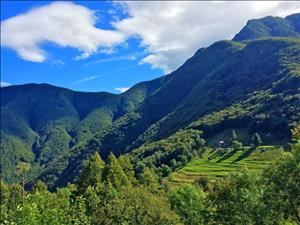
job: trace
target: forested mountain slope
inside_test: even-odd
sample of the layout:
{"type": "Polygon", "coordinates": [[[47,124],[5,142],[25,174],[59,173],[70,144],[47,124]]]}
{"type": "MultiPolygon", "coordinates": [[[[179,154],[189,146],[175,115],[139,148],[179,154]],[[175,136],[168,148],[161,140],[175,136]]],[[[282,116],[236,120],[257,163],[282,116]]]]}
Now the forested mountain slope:
{"type": "Polygon", "coordinates": [[[153,81],[150,83],[144,82],[132,87],[130,91],[120,95],[111,94],[102,92],[98,93],[92,93],[76,92],[66,89],[53,86],[46,84],[30,84],[1,88],[1,151],[2,155],[1,160],[1,169],[6,179],[10,180],[19,179],[15,173],[16,167],[20,161],[41,166],[48,164],[67,154],[70,148],[75,145],[90,139],[94,133],[99,132],[121,116],[134,109],[142,103],[147,96],[163,83],[167,78],[163,77],[153,81]]]}
{"type": "MultiPolygon", "coordinates": [[[[38,177],[55,186],[64,184],[75,179],[85,158],[97,150],[105,160],[111,150],[117,155],[128,153],[142,145],[166,138],[173,134],[180,139],[189,140],[190,130],[203,131],[202,137],[208,140],[214,135],[235,128],[243,129],[246,141],[255,132],[260,132],[267,142],[272,143],[280,136],[283,140],[288,140],[290,127],[300,120],[300,40],[294,33],[289,37],[289,31],[280,37],[272,32],[254,36],[248,32],[245,38],[239,38],[245,29],[255,30],[251,22],[231,41],[219,41],[206,48],[201,48],[179,68],[170,74],[156,80],[140,83],[121,95],[106,93],[89,93],[77,92],[44,84],[39,85],[31,84],[1,88],[1,131],[2,171],[6,181],[19,180],[21,175],[15,172],[20,166],[20,162],[31,165],[31,169],[27,176],[28,180],[38,177]],[[186,130],[175,133],[180,129],[186,130]]],[[[289,20],[294,32],[298,32],[299,13],[281,20],[289,20]]],[[[270,24],[285,28],[284,22],[278,22],[278,18],[268,17],[257,23],[270,24]]],[[[156,153],[147,147],[149,155],[156,153]]]]}

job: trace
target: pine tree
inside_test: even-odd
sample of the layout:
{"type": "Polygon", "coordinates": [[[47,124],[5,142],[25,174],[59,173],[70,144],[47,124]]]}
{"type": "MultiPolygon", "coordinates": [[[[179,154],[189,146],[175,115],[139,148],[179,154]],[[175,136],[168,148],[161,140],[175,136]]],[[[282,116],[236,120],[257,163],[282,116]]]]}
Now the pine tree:
{"type": "Polygon", "coordinates": [[[257,133],[256,132],[253,136],[252,141],[253,139],[253,145],[255,146],[259,146],[263,143],[262,142],[260,135],[257,133]]]}
{"type": "Polygon", "coordinates": [[[98,184],[97,183],[101,182],[101,178],[102,174],[105,164],[98,153],[96,151],[90,158],[87,162],[83,170],[78,179],[77,184],[78,194],[83,194],[87,188],[89,186],[94,187],[98,184]]]}
{"type": "Polygon", "coordinates": [[[123,187],[132,185],[131,184],[131,183],[123,169],[119,163],[117,159],[113,153],[111,152],[108,158],[107,163],[103,171],[103,177],[102,175],[103,180],[106,184],[110,185],[116,189],[117,190],[121,190],[123,187]]]}
{"type": "Polygon", "coordinates": [[[140,184],[146,189],[153,193],[159,193],[160,188],[160,184],[159,184],[157,175],[151,170],[147,168],[144,171],[141,175],[139,179],[140,184]]]}
{"type": "Polygon", "coordinates": [[[232,141],[237,140],[237,135],[235,130],[233,128],[231,135],[231,139],[232,141]]]}
{"type": "Polygon", "coordinates": [[[135,178],[134,170],[132,165],[128,157],[123,155],[119,157],[118,160],[119,163],[126,175],[132,184],[137,182],[135,178]]]}

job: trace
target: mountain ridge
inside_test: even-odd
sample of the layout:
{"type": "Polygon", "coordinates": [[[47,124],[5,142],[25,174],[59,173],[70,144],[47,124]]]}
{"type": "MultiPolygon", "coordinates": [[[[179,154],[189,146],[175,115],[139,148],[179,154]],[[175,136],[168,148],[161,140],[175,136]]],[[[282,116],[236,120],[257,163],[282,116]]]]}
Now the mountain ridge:
{"type": "Polygon", "coordinates": [[[271,37],[300,37],[300,26],[299,28],[300,13],[296,13],[285,17],[286,18],[269,16],[259,19],[255,19],[249,20],[244,28],[238,33],[234,36],[233,41],[243,41],[260,38],[271,37]]]}

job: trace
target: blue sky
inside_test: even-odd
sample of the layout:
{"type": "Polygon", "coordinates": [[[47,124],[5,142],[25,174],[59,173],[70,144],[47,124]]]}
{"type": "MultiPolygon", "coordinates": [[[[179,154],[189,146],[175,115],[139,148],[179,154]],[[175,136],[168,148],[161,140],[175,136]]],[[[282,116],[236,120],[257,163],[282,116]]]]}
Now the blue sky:
{"type": "Polygon", "coordinates": [[[29,1],[1,1],[1,85],[32,83],[49,83],[54,85],[82,91],[106,91],[119,93],[139,82],[162,76],[177,68],[200,47],[205,47],[218,40],[229,39],[243,27],[248,19],[257,18],[269,15],[283,16],[300,11],[299,2],[175,2],[133,2],[75,1],[71,2],[29,1]]]}
{"type": "MultiPolygon", "coordinates": [[[[164,74],[161,69],[151,69],[149,65],[145,64],[139,65],[139,59],[145,54],[143,48],[139,47],[139,41],[132,37],[128,42],[128,46],[124,47],[117,47],[115,54],[96,54],[84,60],[73,60],[74,56],[78,54],[78,50],[70,48],[62,48],[50,43],[44,43],[42,48],[47,50],[51,55],[52,59],[44,63],[38,63],[24,60],[17,56],[13,50],[8,48],[1,48],[1,81],[13,84],[36,83],[49,83],[58,86],[66,87],[74,90],[87,91],[101,91],[118,92],[117,88],[130,87],[141,81],[153,79],[164,74]]],[[[14,16],[28,11],[32,8],[49,4],[48,2],[8,2],[1,2],[1,21],[14,16]]],[[[90,9],[99,10],[106,12],[111,8],[111,3],[107,2],[81,2],[77,4],[86,6],[90,9]]],[[[109,14],[105,13],[101,18],[101,22],[95,25],[105,29],[110,28],[109,22],[111,18],[109,14]]]]}

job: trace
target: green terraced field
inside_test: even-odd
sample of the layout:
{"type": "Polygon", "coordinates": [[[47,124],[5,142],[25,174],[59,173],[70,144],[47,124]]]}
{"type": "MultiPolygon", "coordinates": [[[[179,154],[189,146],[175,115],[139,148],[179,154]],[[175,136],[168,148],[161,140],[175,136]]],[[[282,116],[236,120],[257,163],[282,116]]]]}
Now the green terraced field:
{"type": "Polygon", "coordinates": [[[173,173],[168,177],[170,185],[175,185],[179,183],[192,183],[196,179],[202,176],[206,176],[212,181],[218,177],[222,177],[233,171],[237,171],[243,168],[247,168],[253,170],[261,170],[278,159],[284,154],[284,150],[280,147],[268,146],[261,146],[254,150],[249,147],[244,147],[239,150],[235,150],[230,148],[226,151],[221,149],[208,149],[200,156],[191,160],[187,165],[177,171],[173,173]]]}

